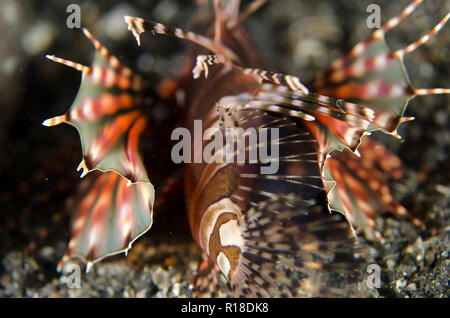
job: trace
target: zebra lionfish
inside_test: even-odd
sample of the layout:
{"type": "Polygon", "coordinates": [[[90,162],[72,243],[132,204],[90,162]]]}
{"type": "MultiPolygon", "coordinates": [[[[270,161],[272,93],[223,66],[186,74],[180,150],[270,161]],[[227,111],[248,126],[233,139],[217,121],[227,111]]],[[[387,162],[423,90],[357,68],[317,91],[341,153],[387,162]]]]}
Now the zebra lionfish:
{"type": "MultiPolygon", "coordinates": [[[[163,80],[157,89],[148,88],[142,77],[123,65],[87,30],[82,29],[97,51],[90,67],[52,56],[46,56],[51,60],[73,67],[82,73],[81,87],[68,113],[43,121],[47,127],[67,122],[79,131],[83,149],[83,158],[78,168],[84,176],[94,170],[100,170],[77,206],[67,253],[59,264],[60,269],[70,258],[79,257],[87,262],[87,268],[107,256],[128,251],[134,241],[151,228],[153,209],[158,209],[154,188],[146,172],[153,168],[145,164],[140,146],[145,138],[150,138],[153,130],[148,95],[168,104],[175,102],[183,109],[182,122],[194,133],[194,120],[203,120],[203,132],[222,132],[229,128],[276,128],[280,134],[270,142],[279,146],[278,171],[274,174],[262,174],[259,169],[267,163],[247,160],[239,162],[197,162],[184,164],[183,182],[189,223],[193,237],[202,249],[202,259],[191,283],[198,296],[215,296],[220,288],[234,296],[265,297],[352,295],[349,284],[356,268],[364,261],[363,249],[355,243],[357,234],[364,232],[383,240],[375,229],[374,218],[385,210],[410,218],[418,227],[423,225],[390,195],[387,177],[400,178],[402,167],[400,160],[383,146],[367,136],[378,129],[399,138],[397,128],[403,122],[414,119],[403,115],[409,100],[418,95],[449,94],[449,89],[415,89],[409,82],[403,58],[439,32],[449,18],[449,13],[430,31],[406,47],[393,51],[385,44],[385,34],[409,16],[424,1],[416,0],[374,32],[368,39],[359,43],[344,57],[337,60],[308,83],[302,83],[299,77],[266,71],[243,25],[246,18],[268,0],[255,0],[241,13],[239,0],[214,0],[215,19],[204,35],[127,15],[124,19],[139,45],[143,33],[167,35],[192,42],[197,46],[190,52],[192,63],[173,80],[163,80]]],[[[251,143],[245,151],[263,147],[263,143],[251,143]]],[[[206,138],[203,147],[213,140],[206,138]]]]}

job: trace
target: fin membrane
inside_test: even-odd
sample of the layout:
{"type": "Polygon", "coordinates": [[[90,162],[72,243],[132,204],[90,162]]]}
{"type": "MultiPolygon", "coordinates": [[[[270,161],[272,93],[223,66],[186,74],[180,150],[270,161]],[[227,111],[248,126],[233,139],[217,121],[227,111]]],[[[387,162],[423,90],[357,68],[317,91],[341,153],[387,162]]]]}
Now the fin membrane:
{"type": "Polygon", "coordinates": [[[358,149],[362,157],[356,156],[347,150],[335,153],[326,161],[324,169],[324,183],[327,190],[330,210],[335,210],[343,213],[351,224],[358,230],[364,230],[369,236],[373,235],[382,241],[382,237],[375,229],[374,219],[381,212],[389,212],[407,217],[417,226],[422,227],[422,223],[410,215],[404,207],[397,202],[391,194],[388,182],[390,178],[399,179],[403,173],[403,169],[400,159],[379,143],[366,136],[358,149]]]}
{"type": "Polygon", "coordinates": [[[73,207],[74,213],[71,229],[71,237],[68,251],[57,267],[61,270],[65,263],[72,258],[79,258],[88,263],[87,270],[96,262],[108,256],[123,252],[126,254],[135,240],[148,231],[152,224],[153,201],[153,188],[151,184],[142,182],[129,184],[129,180],[112,171],[109,171],[101,174],[97,172],[89,175],[82,183],[78,197],[73,207]]]}

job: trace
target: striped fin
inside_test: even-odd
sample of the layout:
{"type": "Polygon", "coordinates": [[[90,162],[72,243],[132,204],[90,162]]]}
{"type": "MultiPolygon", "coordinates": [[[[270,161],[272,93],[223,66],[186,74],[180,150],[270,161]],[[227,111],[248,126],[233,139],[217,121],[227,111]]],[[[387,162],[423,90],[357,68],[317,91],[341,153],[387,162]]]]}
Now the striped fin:
{"type": "Polygon", "coordinates": [[[305,94],[300,91],[293,91],[288,90],[283,86],[276,86],[268,84],[262,86],[255,96],[255,101],[266,104],[269,103],[278,104],[279,106],[294,110],[300,110],[308,113],[313,116],[318,115],[333,118],[347,123],[353,126],[366,129],[370,125],[372,118],[372,112],[370,109],[351,103],[316,94],[305,94]]]}
{"type": "MultiPolygon", "coordinates": [[[[243,73],[257,78],[261,84],[264,81],[278,85],[263,84],[258,94],[245,106],[308,120],[316,120],[312,129],[316,130],[321,144],[321,149],[325,155],[333,151],[348,148],[357,154],[357,148],[363,135],[370,134],[371,131],[381,129],[399,138],[397,130],[400,123],[414,119],[402,116],[409,100],[416,95],[449,93],[449,89],[413,89],[409,84],[408,79],[404,72],[403,56],[427,41],[441,29],[450,17],[450,13],[430,32],[414,43],[401,50],[390,52],[379,32],[385,32],[400,22],[395,19],[390,21],[385,28],[377,31],[377,35],[352,51],[349,58],[333,64],[327,72],[319,74],[311,86],[321,94],[310,94],[308,89],[297,77],[251,68],[246,68],[236,65],[219,55],[201,55],[197,57],[197,63],[193,70],[194,78],[198,78],[203,70],[208,77],[208,66],[223,64],[243,73]]],[[[420,3],[416,1],[401,14],[401,18],[406,17],[420,3]]]]}
{"type": "MultiPolygon", "coordinates": [[[[280,196],[284,197],[296,192],[296,196],[290,197],[290,206],[294,207],[305,202],[314,201],[319,193],[324,192],[319,166],[317,148],[317,140],[302,126],[301,122],[297,123],[291,117],[283,116],[274,116],[259,109],[244,108],[238,111],[233,115],[225,111],[219,120],[217,130],[232,127],[242,130],[244,139],[248,140],[244,144],[238,145],[242,140],[235,136],[229,149],[225,143],[221,149],[216,149],[214,156],[218,154],[224,156],[221,163],[213,163],[199,173],[198,182],[188,200],[194,204],[201,201],[200,197],[209,197],[218,195],[211,184],[222,178],[230,178],[229,168],[234,172],[230,173],[237,178],[229,185],[233,188],[229,194],[232,200],[245,209],[251,206],[257,206],[258,202],[267,198],[280,196]],[[267,129],[267,138],[258,138],[261,129],[267,129]],[[267,154],[271,153],[267,160],[262,160],[261,153],[267,154]],[[231,164],[226,164],[227,157],[231,157],[231,164]]],[[[232,101],[239,103],[239,98],[235,96],[221,99],[219,103],[225,106],[231,105],[232,101]]],[[[199,233],[194,229],[193,233],[199,233]]],[[[194,226],[200,223],[195,222],[194,226]]]]}
{"type": "Polygon", "coordinates": [[[142,182],[129,185],[129,181],[112,170],[101,174],[97,173],[90,175],[83,183],[80,188],[85,190],[79,192],[77,203],[73,206],[74,214],[71,230],[71,238],[69,244],[68,251],[58,265],[58,270],[61,270],[66,262],[74,258],[79,258],[86,262],[88,271],[93,264],[108,256],[124,252],[126,255],[135,240],[148,231],[152,224],[154,193],[152,184],[142,182]]]}
{"type": "Polygon", "coordinates": [[[49,126],[67,123],[75,127],[79,132],[83,150],[83,159],[78,169],[83,169],[82,176],[94,169],[105,171],[114,170],[132,182],[149,182],[149,180],[138,149],[139,141],[147,126],[147,119],[142,109],[143,99],[141,92],[142,86],[142,79],[139,75],[135,75],[129,68],[122,66],[116,58],[92,36],[89,31],[82,29],[97,49],[92,66],[88,67],[52,56],[47,56],[50,60],[70,66],[82,72],[82,81],[77,95],[70,109],[65,115],[55,117],[44,121],[42,125],[49,126]]]}
{"type": "Polygon", "coordinates": [[[244,74],[253,75],[260,79],[280,85],[288,86],[292,91],[302,90],[305,95],[309,94],[308,88],[301,82],[299,78],[295,76],[278,73],[271,72],[259,69],[246,68],[242,69],[244,74]]]}
{"type": "MultiPolygon", "coordinates": [[[[211,258],[203,268],[202,277],[195,285],[196,294],[211,296],[211,291],[219,290],[224,283],[216,277],[221,272],[225,274],[233,295],[239,297],[335,296],[343,296],[359,294],[353,283],[357,276],[357,269],[361,264],[356,255],[360,250],[354,245],[355,241],[347,221],[339,214],[330,217],[326,204],[325,189],[322,181],[317,149],[317,141],[309,131],[303,126],[303,122],[292,117],[245,107],[248,95],[242,95],[224,97],[217,103],[223,107],[223,113],[219,114],[222,128],[236,127],[244,129],[279,128],[279,138],[271,139],[271,143],[279,145],[279,155],[272,159],[280,164],[275,174],[260,174],[261,162],[249,160],[248,152],[258,149],[264,145],[260,142],[250,142],[246,149],[246,161],[240,162],[237,156],[230,164],[214,165],[210,164],[199,177],[199,181],[189,199],[195,203],[213,197],[231,202],[240,208],[242,212],[237,218],[238,229],[232,230],[233,236],[227,236],[228,242],[235,242],[240,250],[237,267],[233,263],[231,272],[227,267],[224,259],[216,255],[209,244],[208,252],[211,258]],[[218,193],[216,183],[224,184],[223,190],[218,193]]],[[[196,230],[194,225],[193,233],[198,233],[204,237],[203,226],[196,230]]],[[[237,150],[233,155],[238,156],[237,150]]]]}
{"type": "MultiPolygon", "coordinates": [[[[232,107],[237,110],[242,108],[260,110],[289,117],[302,119],[311,123],[309,129],[314,132],[320,144],[322,153],[326,154],[336,149],[341,150],[347,148],[353,151],[356,150],[362,136],[368,133],[371,129],[374,118],[374,112],[369,108],[341,100],[317,94],[304,94],[301,90],[293,91],[286,86],[281,85],[263,84],[253,95],[247,94],[243,94],[239,98],[243,101],[238,105],[232,107]]],[[[219,101],[220,106],[223,101],[219,101]]]]}
{"type": "Polygon", "coordinates": [[[347,56],[332,63],[330,67],[317,75],[311,85],[318,93],[352,102],[372,109],[374,113],[373,127],[381,129],[397,137],[397,129],[400,124],[408,119],[402,118],[408,103],[415,95],[436,94],[445,94],[450,92],[448,89],[414,89],[410,84],[404,63],[403,57],[425,43],[441,30],[450,17],[450,13],[445,16],[433,29],[418,40],[402,49],[391,51],[386,44],[384,37],[386,32],[398,24],[412,12],[422,1],[414,1],[398,16],[388,21],[384,27],[374,32],[369,39],[356,45],[347,56]]]}
{"type": "Polygon", "coordinates": [[[395,200],[389,191],[388,178],[398,179],[402,176],[403,168],[400,159],[379,143],[367,137],[363,141],[358,149],[361,157],[354,156],[350,151],[336,152],[326,161],[324,169],[324,183],[327,191],[329,208],[343,213],[349,222],[358,230],[363,230],[370,236],[382,240],[381,236],[375,229],[375,219],[380,213],[389,212],[409,218],[416,226],[423,227],[422,223],[408,213],[406,209],[395,200]]]}
{"type": "Polygon", "coordinates": [[[219,55],[198,55],[196,59],[196,64],[193,70],[192,71],[194,80],[200,77],[202,72],[204,72],[205,78],[207,78],[209,73],[209,70],[208,65],[210,66],[218,64],[223,64],[225,63],[225,59],[223,56],[219,55]]]}
{"type": "MultiPolygon", "coordinates": [[[[239,175],[239,181],[237,189],[233,194],[237,200],[250,206],[256,206],[261,200],[265,200],[270,197],[290,197],[290,206],[294,207],[305,202],[315,201],[318,194],[324,190],[320,175],[319,164],[317,160],[317,140],[299,123],[286,116],[280,117],[272,116],[261,110],[243,109],[237,115],[237,126],[246,130],[250,127],[255,127],[258,132],[262,129],[268,129],[267,141],[259,140],[256,144],[249,140],[249,144],[245,150],[246,162],[239,162],[238,152],[233,153],[235,157],[233,162],[237,162],[239,175]],[[262,147],[270,149],[274,146],[278,147],[277,157],[272,153],[270,164],[277,167],[276,173],[268,174],[261,173],[261,167],[270,163],[263,163],[260,157],[258,161],[249,160],[253,151],[260,153],[262,147]],[[276,128],[278,132],[278,138],[274,138],[269,131],[276,128]],[[289,196],[294,192],[295,196],[289,196]]],[[[238,149],[236,140],[233,148],[238,149]]]]}
{"type": "Polygon", "coordinates": [[[364,246],[356,242],[345,219],[339,215],[331,216],[319,206],[309,205],[298,206],[294,209],[281,196],[261,200],[257,206],[252,206],[238,218],[239,230],[243,242],[242,249],[238,257],[237,267],[229,277],[225,277],[216,263],[205,256],[191,284],[196,296],[205,297],[285,297],[363,297],[358,288],[358,282],[362,282],[362,276],[368,255],[364,246]]]}
{"type": "Polygon", "coordinates": [[[232,67],[242,73],[246,75],[250,75],[254,77],[261,83],[265,81],[279,85],[283,85],[294,91],[300,90],[306,95],[310,94],[308,88],[301,82],[299,78],[295,76],[272,72],[260,69],[254,68],[244,68],[226,61],[224,57],[220,55],[198,55],[197,58],[196,64],[192,72],[194,79],[198,79],[203,71],[206,79],[208,76],[208,65],[211,66],[219,64],[225,64],[232,67]]]}
{"type": "Polygon", "coordinates": [[[81,177],[94,170],[105,172],[100,177],[93,177],[94,181],[84,197],[76,208],[75,219],[68,251],[60,265],[60,269],[66,261],[73,257],[78,257],[88,262],[88,267],[95,262],[107,256],[129,250],[132,242],[148,230],[152,223],[152,212],[154,201],[154,189],[148,177],[139,148],[141,138],[147,128],[148,118],[143,109],[142,78],[120,63],[88,30],[82,30],[97,49],[92,66],[85,66],[52,56],[47,56],[50,60],[67,65],[82,72],[81,84],[75,100],[67,113],[44,121],[43,125],[52,126],[67,122],[78,130],[82,144],[83,158],[77,170],[82,170],[81,177]]]}
{"type": "Polygon", "coordinates": [[[355,45],[351,50],[346,56],[335,61],[325,70],[317,74],[315,81],[317,86],[323,86],[324,82],[326,81],[329,74],[334,72],[349,64],[356,58],[366,51],[373,43],[377,41],[382,41],[384,44],[384,38],[387,32],[396,26],[412,13],[424,0],[415,0],[408,6],[398,15],[388,20],[386,24],[376,31],[366,40],[355,45]]]}
{"type": "Polygon", "coordinates": [[[172,36],[182,39],[185,39],[209,50],[215,54],[222,55],[229,61],[238,62],[240,61],[239,57],[229,48],[223,44],[224,33],[231,31],[246,19],[250,15],[257,10],[269,0],[257,0],[250,4],[245,12],[239,16],[240,0],[214,0],[215,19],[214,24],[214,39],[175,27],[171,27],[160,23],[146,20],[136,17],[126,16],[124,17],[129,29],[133,34],[140,46],[140,35],[148,30],[154,33],[172,36]]]}
{"type": "MultiPolygon", "coordinates": [[[[208,71],[208,66],[224,63],[238,72],[255,77],[261,82],[265,81],[270,83],[261,83],[253,95],[249,94],[242,94],[238,98],[242,101],[233,106],[232,113],[244,108],[259,110],[314,122],[311,129],[317,131],[317,136],[321,144],[321,150],[324,155],[336,149],[340,151],[347,148],[355,152],[363,135],[370,133],[370,131],[382,128],[376,126],[376,114],[374,110],[368,107],[340,99],[314,93],[310,93],[297,77],[270,72],[258,69],[244,68],[227,62],[220,55],[198,55],[197,63],[193,70],[194,78],[198,78],[203,71],[207,77],[208,71]]],[[[218,105],[222,106],[222,101],[218,101],[218,105]]]]}
{"type": "Polygon", "coordinates": [[[306,214],[300,210],[292,210],[287,203],[276,199],[267,199],[255,207],[250,208],[239,220],[240,226],[245,244],[244,249],[240,258],[238,268],[231,279],[230,283],[233,293],[238,297],[334,297],[357,296],[358,292],[355,283],[358,278],[358,273],[363,262],[363,258],[359,259],[356,254],[363,252],[355,243],[351,236],[347,222],[340,219],[338,215],[332,216],[312,206],[304,206],[306,214]]]}
{"type": "Polygon", "coordinates": [[[184,39],[194,43],[209,50],[215,54],[222,55],[232,61],[239,61],[238,56],[230,49],[220,43],[202,35],[200,35],[190,31],[186,31],[180,28],[172,27],[156,22],[146,20],[137,17],[125,16],[124,18],[129,30],[133,33],[139,46],[140,44],[140,35],[149,31],[155,34],[159,34],[173,36],[177,38],[184,39]]]}
{"type": "Polygon", "coordinates": [[[403,57],[425,43],[440,31],[450,17],[449,13],[429,32],[413,43],[393,52],[387,46],[384,39],[385,33],[394,27],[410,14],[423,1],[413,1],[400,15],[389,20],[385,26],[378,30],[367,40],[356,45],[347,56],[332,63],[328,69],[318,74],[310,86],[320,94],[346,101],[345,109],[337,108],[345,113],[361,118],[366,121],[367,126],[355,125],[356,121],[342,120],[335,116],[314,115],[317,120],[305,124],[318,140],[321,157],[322,174],[327,192],[328,202],[330,210],[336,210],[344,214],[351,225],[359,231],[363,230],[372,237],[382,238],[375,229],[374,220],[379,213],[390,212],[410,218],[419,227],[423,226],[421,222],[408,214],[405,208],[395,201],[389,190],[388,177],[400,178],[401,166],[400,160],[379,144],[363,136],[368,135],[374,130],[380,129],[399,138],[397,131],[399,124],[415,118],[403,116],[407,105],[415,95],[438,94],[450,93],[450,89],[414,89],[409,82],[404,63],[403,57]],[[354,154],[349,153],[345,148],[352,150],[354,154]],[[336,149],[343,152],[332,152],[336,149]]]}

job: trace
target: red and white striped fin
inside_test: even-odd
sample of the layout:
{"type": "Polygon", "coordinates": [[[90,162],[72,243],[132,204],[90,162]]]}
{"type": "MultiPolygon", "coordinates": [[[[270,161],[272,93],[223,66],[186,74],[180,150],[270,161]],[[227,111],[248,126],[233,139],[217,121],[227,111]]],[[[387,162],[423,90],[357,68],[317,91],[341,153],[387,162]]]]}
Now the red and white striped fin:
{"type": "Polygon", "coordinates": [[[129,181],[118,174],[112,171],[99,174],[93,174],[83,181],[80,189],[88,189],[80,192],[76,203],[72,208],[74,212],[71,231],[71,238],[69,242],[68,251],[58,265],[58,270],[62,270],[65,263],[74,258],[79,258],[86,262],[88,271],[93,264],[108,256],[124,252],[126,254],[131,247],[133,242],[147,231],[152,226],[153,200],[153,186],[148,183],[137,183],[129,185],[129,181]]]}
{"type": "Polygon", "coordinates": [[[351,225],[358,231],[363,231],[371,237],[375,237],[382,241],[381,235],[375,229],[375,218],[381,213],[388,212],[409,218],[416,226],[423,227],[423,223],[409,214],[405,208],[396,201],[390,192],[388,182],[389,178],[399,179],[403,173],[403,166],[400,159],[380,144],[370,138],[365,137],[358,149],[361,157],[356,156],[348,151],[338,152],[333,153],[326,161],[323,172],[324,182],[327,192],[328,202],[330,210],[334,210],[343,213],[351,225]]]}
{"type": "Polygon", "coordinates": [[[55,62],[63,64],[75,69],[81,72],[85,72],[87,73],[91,72],[91,68],[87,66],[74,62],[64,59],[56,57],[53,55],[46,55],[46,58],[55,62]]]}
{"type": "Polygon", "coordinates": [[[414,89],[414,95],[418,96],[429,95],[449,94],[450,94],[450,89],[444,88],[432,88],[430,89],[414,89]]]}
{"type": "Polygon", "coordinates": [[[97,49],[92,66],[88,67],[74,62],[52,56],[47,56],[51,60],[74,68],[82,72],[82,79],[79,91],[69,111],[64,115],[54,117],[43,122],[44,126],[53,126],[62,123],[67,123],[76,127],[80,134],[83,148],[83,159],[80,164],[79,169],[83,168],[82,176],[92,170],[96,169],[104,171],[113,170],[130,179],[131,182],[140,181],[149,182],[138,150],[139,136],[143,133],[147,123],[146,115],[142,109],[143,97],[141,93],[143,80],[140,76],[135,74],[128,68],[121,65],[117,58],[113,55],[87,30],[83,29],[84,33],[97,49]],[[117,151],[116,145],[121,144],[122,151],[117,151]]]}
{"type": "Polygon", "coordinates": [[[42,125],[49,127],[59,125],[59,124],[67,122],[67,115],[60,115],[62,116],[58,116],[45,120],[46,121],[42,122],[42,125]]]}
{"type": "Polygon", "coordinates": [[[445,16],[434,28],[415,42],[402,49],[392,52],[387,46],[384,40],[384,33],[395,26],[413,11],[422,1],[415,1],[397,17],[392,19],[382,28],[373,33],[368,40],[359,44],[344,58],[332,63],[330,67],[323,72],[319,73],[311,85],[316,90],[321,94],[338,98],[371,108],[374,112],[373,126],[398,137],[397,130],[400,123],[405,122],[402,118],[408,103],[414,96],[419,95],[448,93],[449,89],[414,89],[409,82],[404,64],[403,57],[425,43],[439,32],[450,18],[450,13],[445,16]]]}
{"type": "Polygon", "coordinates": [[[410,44],[404,48],[398,50],[393,53],[393,55],[398,57],[402,57],[407,54],[410,53],[419,47],[424,44],[440,31],[450,18],[450,13],[448,13],[432,30],[415,42],[410,44]]]}
{"type": "Polygon", "coordinates": [[[419,47],[424,44],[440,31],[450,17],[450,12],[428,33],[415,42],[401,49],[391,52],[388,51],[384,52],[379,51],[374,54],[366,52],[361,52],[361,55],[354,56],[352,60],[348,61],[348,63],[338,68],[333,68],[333,70],[328,70],[326,77],[317,76],[316,79],[315,86],[321,86],[326,84],[340,83],[349,78],[361,78],[372,72],[380,72],[385,70],[390,67],[392,63],[396,62],[396,58],[402,59],[406,54],[410,53],[419,47]]]}
{"type": "Polygon", "coordinates": [[[341,68],[353,59],[359,56],[375,41],[382,39],[384,40],[385,34],[390,30],[396,26],[412,13],[424,0],[415,0],[402,11],[399,15],[392,18],[388,20],[388,22],[379,29],[372,34],[368,39],[355,45],[345,57],[338,59],[331,64],[326,70],[321,72],[317,75],[316,80],[320,82],[324,80],[328,73],[341,68]]]}
{"type": "MultiPolygon", "coordinates": [[[[231,110],[232,115],[235,109],[241,109],[245,108],[265,111],[271,113],[276,113],[293,118],[298,118],[310,122],[313,127],[310,127],[315,133],[321,147],[321,152],[325,154],[330,152],[336,149],[340,150],[348,148],[355,152],[362,136],[368,133],[374,124],[375,113],[370,108],[344,101],[317,94],[304,94],[301,90],[293,91],[286,86],[280,85],[264,84],[253,94],[244,94],[238,98],[243,101],[238,105],[233,106],[231,110]]],[[[226,104],[226,99],[217,102],[219,105],[226,104]]]]}

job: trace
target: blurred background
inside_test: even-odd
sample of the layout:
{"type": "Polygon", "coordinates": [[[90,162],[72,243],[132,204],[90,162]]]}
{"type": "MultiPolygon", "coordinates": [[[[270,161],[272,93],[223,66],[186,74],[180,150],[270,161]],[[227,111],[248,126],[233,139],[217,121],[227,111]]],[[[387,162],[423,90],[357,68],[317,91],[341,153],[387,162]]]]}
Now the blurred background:
{"type": "MultiPolygon", "coordinates": [[[[81,7],[81,25],[87,28],[124,64],[155,82],[172,74],[188,62],[186,52],[191,45],[177,39],[147,35],[139,48],[123,20],[123,15],[134,15],[189,29],[189,25],[206,21],[213,11],[209,1],[167,0],[95,1],[29,0],[0,0],[0,6],[0,179],[0,297],[32,296],[173,297],[190,296],[187,286],[192,272],[196,269],[199,251],[191,239],[181,208],[176,214],[178,222],[161,214],[154,228],[138,241],[128,257],[116,256],[101,262],[92,274],[84,275],[81,289],[67,289],[64,276],[56,273],[56,264],[64,253],[69,239],[69,217],[66,206],[79,183],[79,175],[75,170],[81,158],[81,148],[76,130],[66,124],[52,129],[40,125],[44,119],[67,112],[74,98],[80,82],[80,72],[47,60],[44,55],[51,54],[89,66],[95,49],[80,30],[66,27],[67,5],[76,4],[81,7]]],[[[375,245],[374,260],[383,267],[383,286],[378,292],[381,297],[432,297],[449,296],[448,282],[450,215],[449,207],[450,187],[450,162],[448,158],[450,139],[448,118],[450,101],[448,96],[415,97],[405,115],[417,117],[415,121],[403,125],[399,132],[404,138],[400,141],[388,136],[377,136],[406,163],[407,173],[402,180],[393,184],[395,196],[412,213],[428,226],[421,232],[407,221],[396,217],[381,217],[376,226],[388,241],[384,246],[375,245]]],[[[344,55],[353,45],[367,37],[372,31],[366,26],[367,6],[373,2],[381,6],[381,24],[406,7],[411,1],[345,0],[341,1],[323,0],[311,1],[289,0],[273,0],[246,21],[246,25],[255,43],[255,50],[260,53],[270,70],[297,75],[305,82],[335,59],[344,55]]],[[[450,32],[448,24],[434,39],[405,58],[411,81],[415,88],[450,87],[450,32]]],[[[388,34],[387,41],[392,49],[402,48],[430,30],[450,11],[450,2],[443,0],[426,1],[405,21],[388,34]]],[[[251,1],[242,1],[244,6],[251,1]]]]}

